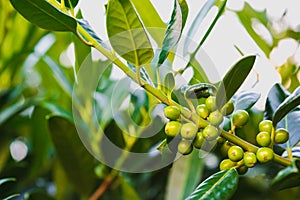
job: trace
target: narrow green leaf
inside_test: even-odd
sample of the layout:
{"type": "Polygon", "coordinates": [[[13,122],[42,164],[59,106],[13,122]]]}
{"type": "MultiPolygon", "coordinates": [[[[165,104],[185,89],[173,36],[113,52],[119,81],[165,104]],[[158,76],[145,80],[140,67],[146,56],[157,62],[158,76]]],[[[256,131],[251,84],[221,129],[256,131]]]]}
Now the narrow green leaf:
{"type": "Polygon", "coordinates": [[[14,178],[3,178],[5,179],[0,179],[0,185],[1,185],[8,182],[15,181],[17,180],[14,178]]]}
{"type": "Polygon", "coordinates": [[[83,194],[87,195],[94,189],[95,179],[94,171],[95,163],[94,159],[84,146],[81,141],[74,125],[66,119],[61,117],[51,117],[49,120],[49,126],[51,134],[52,140],[54,144],[58,158],[68,178],[77,190],[82,192],[83,194]]]}
{"type": "Polygon", "coordinates": [[[188,5],[186,1],[187,0],[178,0],[178,2],[180,6],[182,14],[182,28],[181,32],[185,26],[188,16],[189,10],[188,5]]]}
{"type": "Polygon", "coordinates": [[[178,0],[174,0],[174,7],[173,9],[171,18],[168,24],[167,30],[163,40],[162,49],[159,56],[158,65],[160,66],[165,60],[169,54],[169,52],[178,42],[181,36],[181,35],[185,22],[186,19],[183,12],[188,12],[186,11],[188,8],[184,6],[187,5],[183,0],[181,5],[178,0]]]}
{"type": "Polygon", "coordinates": [[[172,72],[169,73],[168,72],[164,78],[164,84],[163,86],[170,91],[172,91],[174,89],[175,85],[175,80],[174,76],[172,72]]]}
{"type": "Polygon", "coordinates": [[[144,1],[138,0],[130,0],[134,6],[143,23],[147,30],[158,45],[162,44],[163,40],[163,36],[160,31],[157,31],[157,28],[165,29],[166,27],[166,25],[162,20],[156,10],[152,4],[150,0],[142,0],[144,1]]]}
{"type": "MultiPolygon", "coordinates": [[[[65,4],[66,7],[69,8],[75,8],[79,1],[80,0],[64,0],[65,4]]],[[[61,3],[62,0],[56,0],[61,3]]]]}
{"type": "Polygon", "coordinates": [[[140,200],[140,198],[136,190],[130,185],[125,178],[121,178],[122,195],[122,199],[127,200],[140,200]]]}
{"type": "Polygon", "coordinates": [[[295,91],[282,102],[279,106],[275,112],[272,120],[273,122],[274,127],[276,127],[277,123],[287,115],[290,111],[294,109],[298,106],[300,105],[300,87],[298,87],[295,91]]]}
{"type": "Polygon", "coordinates": [[[25,18],[32,23],[40,27],[41,28],[46,29],[52,31],[67,31],[76,33],[76,30],[77,24],[76,20],[68,15],[57,9],[48,2],[45,0],[10,0],[11,3],[18,12],[22,14],[24,18],[25,18]]]}
{"type": "Polygon", "coordinates": [[[190,155],[181,157],[180,159],[174,162],[168,179],[167,187],[166,200],[180,200],[186,198],[193,190],[197,185],[201,179],[201,175],[203,170],[204,165],[203,160],[199,158],[199,152],[197,151],[193,151],[190,155]]]}
{"type": "Polygon", "coordinates": [[[208,178],[198,186],[190,196],[185,199],[188,200],[193,200],[191,199],[200,200],[212,200],[210,199],[219,200],[228,200],[232,197],[236,190],[238,185],[238,174],[236,170],[237,169],[231,168],[233,169],[221,171],[213,175],[208,178]]]}
{"type": "Polygon", "coordinates": [[[280,190],[298,186],[300,185],[300,174],[299,170],[296,165],[294,160],[291,166],[289,166],[278,172],[278,173],[274,179],[272,181],[272,188],[275,190],[280,190]]]}
{"type": "Polygon", "coordinates": [[[206,16],[210,10],[215,4],[216,0],[208,0],[200,10],[195,18],[192,23],[192,24],[189,29],[187,33],[187,37],[184,43],[184,48],[183,52],[188,52],[188,49],[190,44],[192,40],[192,39],[197,32],[200,26],[200,25],[203,21],[206,16]]]}
{"type": "Polygon", "coordinates": [[[247,110],[251,108],[259,99],[261,95],[258,93],[253,92],[249,91],[244,91],[234,96],[233,98],[235,110],[247,110]]]}
{"type": "Polygon", "coordinates": [[[145,64],[150,62],[153,57],[153,52],[150,41],[140,20],[136,13],[134,8],[129,0],[109,0],[108,4],[106,21],[107,27],[107,31],[109,38],[111,44],[115,51],[126,60],[131,63],[138,67],[145,64]]]}
{"type": "Polygon", "coordinates": [[[4,200],[10,200],[16,197],[19,197],[21,195],[19,194],[12,194],[14,195],[10,195],[10,196],[3,199],[4,200]]]}
{"type": "Polygon", "coordinates": [[[240,87],[247,77],[251,70],[254,64],[256,57],[255,55],[252,55],[245,57],[240,60],[235,64],[231,68],[226,74],[222,81],[216,96],[216,101],[218,108],[220,108],[224,106],[228,100],[232,99],[231,98],[236,92],[240,87]]]}

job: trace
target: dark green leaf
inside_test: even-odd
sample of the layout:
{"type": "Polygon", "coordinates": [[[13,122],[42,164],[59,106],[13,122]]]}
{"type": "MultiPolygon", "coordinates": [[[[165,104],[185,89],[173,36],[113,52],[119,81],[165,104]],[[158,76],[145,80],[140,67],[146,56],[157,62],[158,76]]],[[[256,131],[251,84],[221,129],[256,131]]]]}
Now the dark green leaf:
{"type": "Polygon", "coordinates": [[[15,178],[2,178],[4,179],[0,179],[0,186],[5,183],[13,181],[17,181],[16,180],[15,178]]]}
{"type": "Polygon", "coordinates": [[[273,124],[276,128],[277,123],[292,110],[296,108],[296,107],[300,105],[300,87],[298,87],[295,91],[284,100],[279,106],[275,112],[272,120],[273,122],[273,124]]]}
{"type": "Polygon", "coordinates": [[[216,98],[218,108],[222,108],[231,98],[236,92],[240,87],[247,77],[251,70],[254,64],[256,57],[255,55],[251,55],[243,58],[240,60],[235,64],[231,68],[226,74],[222,81],[217,93],[216,98]]]}
{"type": "Polygon", "coordinates": [[[200,10],[195,18],[192,23],[192,24],[189,29],[187,33],[187,37],[184,43],[184,48],[183,52],[188,52],[188,49],[193,37],[194,37],[198,30],[200,26],[200,25],[208,13],[211,8],[215,5],[216,0],[208,0],[200,10]]]}
{"type": "Polygon", "coordinates": [[[199,152],[194,150],[190,155],[181,157],[180,159],[174,162],[168,179],[167,192],[168,190],[166,199],[185,199],[193,190],[197,185],[201,179],[202,171],[204,166],[203,165],[203,160],[199,158],[199,152]]]}
{"type": "Polygon", "coordinates": [[[237,11],[236,13],[244,27],[256,43],[268,57],[271,51],[271,46],[254,30],[253,25],[253,19],[255,19],[260,23],[266,27],[267,27],[268,21],[266,10],[260,12],[255,10],[251,7],[249,3],[245,2],[244,7],[241,11],[237,11]]]}
{"type": "Polygon", "coordinates": [[[128,183],[126,179],[122,178],[119,179],[121,179],[122,195],[122,199],[127,200],[139,200],[140,198],[137,192],[134,187],[129,184],[131,183],[128,183]]]}
{"type": "Polygon", "coordinates": [[[261,95],[257,93],[253,92],[249,92],[245,91],[246,92],[242,92],[234,96],[233,98],[235,109],[236,110],[247,110],[251,108],[259,99],[261,95]]]}
{"type": "Polygon", "coordinates": [[[298,186],[300,185],[300,174],[299,170],[296,165],[295,161],[294,161],[291,166],[289,166],[278,172],[278,173],[274,179],[272,181],[272,188],[276,190],[280,190],[298,186]]]}
{"type": "Polygon", "coordinates": [[[145,64],[150,62],[153,57],[153,51],[149,40],[144,28],[131,3],[129,0],[109,0],[108,4],[107,13],[106,23],[107,27],[107,31],[111,45],[117,53],[129,62],[133,64],[137,67],[145,64]]]}
{"type": "Polygon", "coordinates": [[[188,200],[193,200],[191,199],[200,200],[212,200],[210,199],[219,200],[228,200],[232,197],[236,190],[238,185],[238,174],[236,170],[237,169],[231,168],[233,169],[221,171],[213,175],[208,178],[198,186],[190,196],[185,199],[188,200]]]}
{"type": "MultiPolygon", "coordinates": [[[[290,96],[290,94],[282,85],[277,83],[273,86],[269,92],[268,97],[266,102],[265,113],[265,118],[271,120],[272,120],[275,113],[278,108],[284,100],[290,96]]],[[[288,129],[290,136],[289,142],[291,146],[293,146],[297,144],[300,140],[300,133],[299,135],[300,128],[298,124],[300,124],[300,108],[295,108],[295,109],[289,112],[284,119],[281,120],[277,123],[276,128],[284,128],[288,129]]],[[[281,147],[285,148],[287,144],[280,144],[281,147]]]]}
{"type": "Polygon", "coordinates": [[[184,5],[186,5],[187,4],[182,4],[183,7],[182,7],[178,0],[174,0],[174,6],[171,18],[168,24],[167,30],[163,40],[162,49],[159,56],[158,65],[160,66],[165,60],[169,54],[169,51],[178,43],[179,39],[180,39],[184,24],[186,19],[184,19],[183,12],[182,8],[184,9],[184,5]]]}
{"type": "Polygon", "coordinates": [[[77,24],[76,20],[68,15],[57,9],[48,2],[49,1],[43,0],[10,0],[10,1],[16,10],[22,14],[27,20],[36,25],[44,29],[45,29],[53,31],[68,31],[76,33],[76,30],[77,24]]]}
{"type": "Polygon", "coordinates": [[[94,173],[95,161],[94,159],[84,146],[81,141],[76,130],[75,126],[70,122],[64,118],[60,117],[53,117],[49,119],[49,127],[51,132],[51,136],[55,147],[58,158],[68,178],[78,190],[87,195],[93,190],[95,182],[95,177],[94,173]]]}
{"type": "Polygon", "coordinates": [[[102,39],[100,39],[98,35],[95,32],[87,20],[83,19],[77,19],[77,21],[82,28],[89,33],[89,35],[93,37],[98,43],[108,50],[111,51],[111,49],[104,43],[102,39]]]}
{"type": "MultiPolygon", "coordinates": [[[[75,8],[79,1],[80,0],[64,0],[65,4],[66,7],[69,8],[75,8]]],[[[62,0],[59,0],[57,1],[61,3],[62,0]]]]}
{"type": "Polygon", "coordinates": [[[141,19],[141,20],[149,33],[156,42],[157,44],[161,45],[163,40],[163,36],[161,33],[157,28],[165,29],[166,27],[166,25],[162,20],[152,4],[150,0],[142,0],[144,1],[138,0],[131,0],[131,1],[135,8],[141,19]]]}

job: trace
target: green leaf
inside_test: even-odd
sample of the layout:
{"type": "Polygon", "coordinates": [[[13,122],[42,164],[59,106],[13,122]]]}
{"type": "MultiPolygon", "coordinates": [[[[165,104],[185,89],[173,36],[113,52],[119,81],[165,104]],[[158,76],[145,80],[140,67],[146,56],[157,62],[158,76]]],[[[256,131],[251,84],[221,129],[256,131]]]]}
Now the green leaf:
{"type": "Polygon", "coordinates": [[[168,24],[167,30],[165,34],[162,46],[162,49],[159,56],[158,65],[160,66],[165,60],[169,54],[169,52],[178,42],[181,36],[182,31],[186,20],[188,10],[187,5],[185,1],[181,1],[182,5],[178,0],[174,0],[174,7],[173,9],[171,18],[168,24]]]}
{"type": "Polygon", "coordinates": [[[189,11],[188,5],[186,1],[187,0],[178,0],[178,2],[180,6],[182,14],[182,31],[185,26],[187,19],[189,11]]]}
{"type": "Polygon", "coordinates": [[[300,105],[300,87],[298,87],[295,91],[282,102],[279,106],[275,112],[272,120],[273,122],[274,127],[276,127],[277,123],[292,110],[296,108],[296,107],[300,105]]]}
{"type": "Polygon", "coordinates": [[[266,27],[267,27],[269,22],[268,21],[267,14],[266,10],[260,12],[255,10],[251,7],[249,3],[245,2],[244,7],[241,11],[237,11],[236,13],[241,22],[246,30],[256,43],[268,57],[270,53],[272,48],[259,34],[258,36],[257,32],[254,29],[252,25],[253,18],[254,19],[255,19],[266,27]]]}
{"type": "Polygon", "coordinates": [[[174,89],[175,85],[175,80],[174,76],[172,72],[169,73],[168,72],[164,78],[164,83],[163,87],[164,87],[170,91],[172,91],[174,89]]]}
{"type": "Polygon", "coordinates": [[[195,18],[192,23],[192,24],[189,29],[187,33],[187,37],[184,43],[184,48],[183,52],[188,52],[188,49],[190,44],[192,40],[192,39],[197,32],[200,26],[200,25],[210,10],[215,4],[216,0],[208,0],[200,10],[195,18]]]}
{"type": "Polygon", "coordinates": [[[74,125],[66,119],[61,117],[51,117],[49,120],[49,126],[51,134],[52,140],[54,144],[58,158],[67,176],[70,181],[74,186],[79,191],[86,195],[87,195],[94,189],[95,183],[95,177],[94,173],[95,161],[94,159],[84,146],[81,141],[74,125]]]}
{"type": "Polygon", "coordinates": [[[251,70],[254,64],[256,57],[255,55],[249,55],[251,56],[244,57],[231,67],[231,68],[226,74],[222,81],[217,93],[216,97],[216,101],[218,108],[222,108],[226,103],[236,92],[240,87],[247,77],[251,70]]]}
{"type": "Polygon", "coordinates": [[[247,110],[251,108],[259,99],[261,95],[258,93],[253,92],[249,91],[244,91],[234,96],[233,98],[235,110],[247,110]]]}
{"type": "Polygon", "coordinates": [[[109,38],[111,44],[115,51],[126,60],[131,63],[138,67],[145,64],[149,63],[153,57],[153,51],[148,37],[143,26],[132,5],[129,0],[109,0],[108,4],[107,13],[106,23],[107,27],[107,31],[109,38]]]}
{"type": "MultiPolygon", "coordinates": [[[[69,8],[75,8],[79,1],[80,0],[64,0],[65,4],[66,7],[69,8]]],[[[61,3],[61,0],[57,0],[57,1],[61,3]]]]}
{"type": "Polygon", "coordinates": [[[19,194],[12,194],[14,195],[10,195],[10,196],[3,199],[4,200],[10,200],[16,197],[19,197],[21,195],[19,194]]]}
{"type": "Polygon", "coordinates": [[[2,178],[4,179],[0,179],[0,186],[4,184],[5,183],[13,181],[17,181],[16,180],[15,178],[2,178]]]}
{"type": "Polygon", "coordinates": [[[238,184],[238,174],[236,170],[237,169],[231,168],[233,169],[221,171],[213,175],[208,178],[198,186],[190,196],[185,199],[188,200],[193,200],[191,199],[200,200],[212,200],[210,199],[219,200],[227,200],[231,199],[237,188],[238,184]]]}
{"type": "Polygon", "coordinates": [[[208,98],[209,96],[213,96],[215,95],[217,90],[215,86],[211,84],[207,83],[199,83],[197,84],[196,84],[188,86],[184,86],[181,88],[181,92],[184,94],[185,98],[193,99],[208,98]]]}
{"type": "Polygon", "coordinates": [[[275,190],[280,190],[298,186],[300,185],[300,173],[298,167],[297,169],[296,161],[298,160],[294,160],[292,164],[292,165],[289,166],[278,172],[278,173],[274,179],[272,181],[272,188],[275,190]]]}
{"type": "Polygon", "coordinates": [[[156,41],[157,44],[162,44],[163,40],[163,36],[161,33],[161,31],[158,31],[157,28],[164,29],[166,28],[166,25],[162,20],[156,10],[152,4],[150,0],[142,0],[144,1],[138,0],[131,0],[131,1],[135,8],[143,23],[147,30],[155,41],[156,41]]]}
{"type": "MultiPolygon", "coordinates": [[[[285,100],[287,98],[291,95],[282,85],[277,83],[273,86],[269,92],[266,103],[265,110],[265,118],[271,120],[272,120],[275,113],[278,108],[285,100]]],[[[290,136],[289,141],[290,145],[293,146],[297,144],[300,140],[300,126],[298,125],[300,122],[300,107],[299,109],[298,107],[288,113],[285,118],[281,120],[277,123],[276,128],[286,128],[289,132],[290,136]]],[[[286,144],[279,144],[280,147],[286,148],[286,144]]]]}
{"type": "Polygon", "coordinates": [[[190,155],[182,157],[173,163],[168,180],[167,191],[166,196],[166,200],[178,200],[186,198],[193,190],[197,185],[201,179],[201,177],[203,170],[204,165],[203,160],[199,158],[199,152],[197,151],[193,151],[190,155]]]}
{"type": "Polygon", "coordinates": [[[76,30],[77,24],[76,20],[68,15],[57,9],[48,2],[44,0],[10,0],[11,3],[18,12],[22,14],[24,18],[25,18],[32,23],[40,27],[41,28],[46,29],[52,31],[67,31],[76,33],[76,30]]]}
{"type": "Polygon", "coordinates": [[[121,181],[122,195],[122,199],[127,200],[139,200],[140,198],[138,194],[134,188],[130,185],[125,178],[121,178],[120,176],[121,181]]]}

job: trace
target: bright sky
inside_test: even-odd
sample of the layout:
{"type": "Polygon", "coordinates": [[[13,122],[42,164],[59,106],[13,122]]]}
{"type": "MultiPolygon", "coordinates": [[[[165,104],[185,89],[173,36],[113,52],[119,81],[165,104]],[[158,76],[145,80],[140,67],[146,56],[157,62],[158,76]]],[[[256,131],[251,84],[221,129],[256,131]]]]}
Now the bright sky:
{"type": "MultiPolygon", "coordinates": [[[[203,46],[204,50],[213,61],[220,75],[223,76],[230,66],[238,60],[241,57],[234,47],[236,45],[246,54],[256,54],[260,55],[256,62],[255,71],[259,73],[259,82],[253,90],[262,93],[262,99],[257,106],[262,107],[268,91],[275,82],[279,82],[280,78],[274,67],[283,63],[295,51],[298,46],[297,42],[290,40],[288,40],[281,44],[279,50],[273,53],[272,59],[272,63],[264,56],[262,52],[248,35],[244,28],[242,27],[234,13],[230,12],[226,12],[219,22],[206,42],[203,46]]],[[[295,0],[275,1],[270,2],[269,0],[247,0],[253,7],[260,10],[267,9],[268,15],[276,19],[280,17],[287,9],[287,15],[286,15],[290,25],[295,28],[300,25],[300,21],[299,2],[295,0]]],[[[91,0],[87,1],[81,1],[81,7],[84,17],[89,21],[101,38],[105,40],[107,39],[105,30],[105,13],[104,4],[108,1],[91,0]]],[[[153,4],[157,9],[163,21],[167,22],[170,17],[173,4],[173,0],[152,0],[153,4]]],[[[187,0],[190,11],[188,21],[186,27],[188,28],[191,24],[193,19],[206,1],[202,0],[187,0]]],[[[211,12],[200,27],[199,33],[195,36],[194,40],[197,41],[199,40],[210,23],[216,12],[211,12]]],[[[237,10],[242,9],[244,0],[228,0],[227,8],[237,10]]],[[[256,81],[256,74],[253,72],[244,85],[244,89],[250,89],[251,85],[256,81]]],[[[210,78],[214,81],[220,77],[214,74],[209,74],[210,78]]],[[[300,50],[298,49],[297,59],[300,64],[300,50]]]]}

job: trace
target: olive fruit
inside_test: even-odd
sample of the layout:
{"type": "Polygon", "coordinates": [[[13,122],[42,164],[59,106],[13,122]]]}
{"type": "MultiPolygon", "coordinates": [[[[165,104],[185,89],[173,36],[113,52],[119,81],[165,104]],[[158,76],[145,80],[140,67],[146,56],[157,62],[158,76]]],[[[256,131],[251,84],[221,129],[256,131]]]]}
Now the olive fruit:
{"type": "Polygon", "coordinates": [[[164,114],[168,119],[173,120],[177,120],[180,116],[180,109],[178,107],[174,106],[167,106],[164,110],[164,114]]]}
{"type": "Polygon", "coordinates": [[[184,155],[187,155],[191,153],[193,149],[193,147],[191,143],[191,141],[183,139],[178,143],[178,152],[184,155]]]}
{"type": "Polygon", "coordinates": [[[181,123],[177,121],[170,121],[172,122],[168,122],[165,127],[165,132],[167,136],[174,137],[178,134],[180,133],[181,127],[181,123]]]}
{"type": "Polygon", "coordinates": [[[241,167],[237,168],[237,171],[239,175],[243,175],[247,173],[248,169],[248,167],[244,165],[245,166],[239,166],[241,167]]]}
{"type": "Polygon", "coordinates": [[[240,128],[241,127],[245,125],[248,121],[249,119],[249,115],[247,111],[243,110],[237,110],[237,111],[233,113],[232,120],[233,125],[240,128]]]}
{"type": "Polygon", "coordinates": [[[203,135],[206,140],[211,141],[217,138],[219,134],[219,130],[214,126],[212,125],[207,125],[203,130],[203,135]]]}
{"type": "Polygon", "coordinates": [[[206,119],[208,117],[209,113],[209,111],[206,105],[205,104],[201,104],[197,106],[196,109],[197,114],[204,119],[206,119]]]}
{"type": "Polygon", "coordinates": [[[233,160],[228,159],[224,159],[220,164],[219,168],[220,168],[221,171],[224,170],[230,169],[234,167],[236,164],[236,162],[231,161],[233,160]]]}
{"type": "Polygon", "coordinates": [[[245,166],[251,168],[252,166],[253,168],[256,163],[257,161],[256,155],[252,152],[245,152],[244,155],[243,159],[244,163],[245,166]]]}
{"type": "Polygon", "coordinates": [[[221,154],[225,157],[229,156],[228,155],[228,151],[231,146],[234,146],[228,141],[226,141],[221,145],[220,150],[221,154]]]}
{"type": "Polygon", "coordinates": [[[189,123],[183,124],[181,128],[181,134],[182,138],[187,139],[194,139],[195,135],[196,136],[198,129],[196,125],[194,123],[190,122],[189,123]]]}
{"type": "Polygon", "coordinates": [[[229,148],[228,153],[228,158],[233,161],[235,162],[240,161],[243,157],[244,153],[243,149],[239,146],[233,146],[229,148]]]}
{"type": "Polygon", "coordinates": [[[213,125],[217,125],[216,126],[220,125],[223,121],[223,115],[217,110],[215,111],[214,111],[209,114],[208,118],[207,118],[209,122],[213,125]]]}
{"type": "Polygon", "coordinates": [[[259,131],[262,132],[267,132],[271,134],[273,126],[273,125],[272,121],[268,120],[264,120],[260,122],[259,125],[259,131]]]}
{"type": "Polygon", "coordinates": [[[273,160],[274,156],[274,153],[272,149],[267,147],[262,147],[258,149],[256,153],[257,160],[261,163],[266,163],[272,160],[273,160]]]}
{"type": "Polygon", "coordinates": [[[278,144],[282,144],[288,141],[289,137],[289,134],[287,130],[283,128],[280,128],[276,130],[275,135],[274,142],[278,144]]]}
{"type": "Polygon", "coordinates": [[[266,132],[261,132],[257,134],[256,139],[257,142],[260,146],[265,147],[269,146],[271,142],[271,138],[270,133],[266,132]]]}
{"type": "Polygon", "coordinates": [[[234,110],[234,104],[230,101],[228,101],[221,109],[221,113],[225,116],[232,114],[232,113],[234,110]]]}
{"type": "Polygon", "coordinates": [[[207,107],[210,112],[213,111],[215,111],[217,109],[216,102],[216,97],[214,96],[210,96],[206,99],[205,103],[207,107]]]}
{"type": "Polygon", "coordinates": [[[205,140],[204,136],[203,138],[203,133],[201,132],[197,132],[196,136],[193,141],[193,146],[198,149],[200,149],[203,144],[203,143],[205,140]]]}

